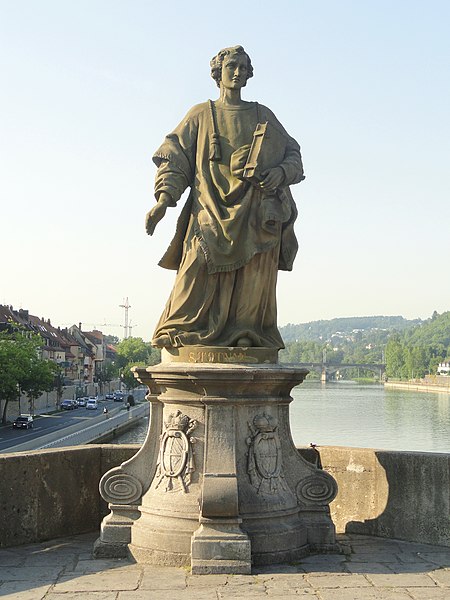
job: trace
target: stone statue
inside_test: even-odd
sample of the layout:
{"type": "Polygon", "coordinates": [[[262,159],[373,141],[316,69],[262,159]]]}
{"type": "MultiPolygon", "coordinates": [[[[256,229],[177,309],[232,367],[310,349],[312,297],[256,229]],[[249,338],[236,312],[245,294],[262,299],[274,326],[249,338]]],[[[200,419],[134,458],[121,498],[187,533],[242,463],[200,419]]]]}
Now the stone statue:
{"type": "Polygon", "coordinates": [[[290,270],[298,247],[293,228],[297,213],[289,186],[304,179],[299,147],[265,106],[241,100],[241,90],[253,73],[250,59],[241,46],[221,50],[211,61],[212,75],[220,89],[220,99],[196,105],[155,153],[157,203],[147,216],[146,228],[150,236],[170,205],[174,206],[188,187],[191,191],[180,216],[174,238],[159,265],[177,271],[174,286],[151,343],[163,349],[160,364],[133,368],[134,376],[150,390],[146,397],[151,403],[151,419],[146,439],[138,454],[103,475],[99,490],[112,511],[103,521],[94,549],[95,557],[122,557],[130,554],[137,562],[173,566],[190,565],[193,574],[219,573],[250,574],[253,566],[297,561],[310,553],[336,551],[335,528],[331,520],[329,504],[336,497],[337,487],[333,477],[300,455],[290,434],[289,415],[292,388],[302,383],[308,372],[304,367],[277,364],[277,352],[283,345],[276,323],[276,282],[278,269],[290,270]]]}
{"type": "Polygon", "coordinates": [[[150,236],[170,205],[174,207],[188,186],[190,194],[179,218],[175,236],[159,264],[165,268],[178,270],[172,292],[154,333],[152,344],[158,347],[174,348],[189,345],[255,347],[279,349],[284,347],[277,325],[276,302],[277,269],[291,270],[298,247],[293,228],[297,213],[289,186],[304,179],[300,148],[296,141],[290,137],[271,111],[263,105],[242,100],[241,90],[253,74],[252,62],[241,45],[220,51],[211,61],[211,74],[220,89],[219,99],[194,106],[172,133],[168,135],[153,157],[157,170],[155,188],[156,204],[146,216],[146,230],[150,236]],[[258,129],[266,132],[261,151],[250,146],[260,143],[257,138],[258,129]],[[252,151],[257,152],[255,164],[250,164],[252,151]]]}

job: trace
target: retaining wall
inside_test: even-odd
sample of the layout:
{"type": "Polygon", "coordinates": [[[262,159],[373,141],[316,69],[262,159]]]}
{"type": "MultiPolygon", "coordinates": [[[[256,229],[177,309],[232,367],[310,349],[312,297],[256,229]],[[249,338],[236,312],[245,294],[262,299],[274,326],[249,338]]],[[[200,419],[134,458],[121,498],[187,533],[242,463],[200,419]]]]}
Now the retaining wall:
{"type": "Polygon", "coordinates": [[[437,377],[432,380],[402,381],[390,380],[384,383],[384,387],[387,388],[427,393],[450,394],[449,377],[440,377],[439,380],[445,380],[443,381],[437,381],[437,377]]]}
{"type": "MultiPolygon", "coordinates": [[[[450,546],[450,454],[398,452],[337,447],[321,447],[318,452],[323,467],[335,477],[339,486],[339,493],[331,506],[332,516],[338,532],[349,532],[450,546]]],[[[106,471],[131,457],[140,447],[136,445],[91,445],[52,450],[46,450],[0,455],[0,547],[6,547],[98,530],[101,520],[108,510],[98,491],[99,480],[106,471]]],[[[314,461],[319,457],[313,450],[304,448],[298,451],[308,460],[314,461]]]]}

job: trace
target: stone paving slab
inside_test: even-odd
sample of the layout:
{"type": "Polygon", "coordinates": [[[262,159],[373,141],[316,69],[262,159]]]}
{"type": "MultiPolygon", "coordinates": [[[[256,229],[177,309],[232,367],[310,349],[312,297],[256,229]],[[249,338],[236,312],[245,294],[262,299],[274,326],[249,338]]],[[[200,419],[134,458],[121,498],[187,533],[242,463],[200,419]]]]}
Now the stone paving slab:
{"type": "Polygon", "coordinates": [[[407,588],[407,590],[410,594],[413,600],[449,600],[449,590],[441,588],[407,588]]]}
{"type": "Polygon", "coordinates": [[[0,567],[0,581],[23,581],[32,580],[32,581],[45,580],[56,581],[57,577],[64,571],[64,566],[58,565],[53,567],[48,565],[44,567],[24,567],[20,566],[6,567],[0,567]]]}
{"type": "Polygon", "coordinates": [[[0,567],[13,566],[19,566],[24,560],[22,556],[11,552],[0,551],[0,567]]]}
{"type": "Polygon", "coordinates": [[[450,550],[447,552],[433,552],[435,553],[427,552],[421,552],[419,556],[422,560],[433,563],[441,567],[445,567],[450,568],[450,550]]]}
{"type": "MultiPolygon", "coordinates": [[[[186,590],[182,591],[177,591],[172,595],[169,594],[167,590],[162,590],[152,591],[152,592],[140,590],[133,592],[120,592],[116,600],[218,600],[217,592],[213,589],[202,589],[204,590],[190,591],[186,590]]],[[[66,600],[65,597],[60,597],[51,600],[66,600]]]]}
{"type": "Polygon", "coordinates": [[[76,576],[72,575],[63,575],[54,586],[53,591],[58,593],[71,592],[117,591],[128,590],[137,590],[141,576],[140,570],[129,571],[118,569],[110,569],[110,570],[76,576]]]}
{"type": "MultiPolygon", "coordinates": [[[[450,589],[450,570],[446,569],[442,570],[441,568],[441,570],[437,570],[430,573],[430,575],[439,585],[449,587],[450,589]]],[[[449,594],[449,598],[450,600],[450,596],[449,594]]]]}
{"type": "Polygon", "coordinates": [[[347,570],[351,573],[356,574],[381,574],[392,573],[391,566],[385,563],[371,562],[350,562],[345,565],[347,570]]]}
{"type": "Polygon", "coordinates": [[[406,590],[381,590],[377,588],[348,588],[344,589],[324,590],[320,592],[320,600],[411,600],[411,597],[406,590]]]}
{"type": "MultiPolygon", "coordinates": [[[[43,600],[43,599],[47,600],[49,591],[51,586],[49,584],[35,583],[27,581],[16,581],[12,582],[7,582],[0,586],[0,596],[2,599],[19,600],[43,600]]],[[[61,600],[60,596],[59,600],[61,600]]]]}
{"type": "Polygon", "coordinates": [[[369,587],[371,584],[364,575],[356,574],[329,574],[323,575],[307,574],[306,577],[307,581],[311,584],[312,588],[320,590],[324,588],[352,588],[369,587]]]}
{"type": "MultiPolygon", "coordinates": [[[[117,592],[109,591],[111,592],[83,592],[65,593],[63,594],[59,593],[49,592],[46,596],[38,600],[117,600],[117,592]]],[[[33,598],[33,600],[37,600],[37,598],[33,598]]],[[[147,600],[152,600],[147,597],[147,600]]],[[[17,600],[22,600],[21,598],[17,600]]]]}
{"type": "Polygon", "coordinates": [[[400,574],[403,573],[417,573],[432,572],[439,568],[434,564],[422,562],[394,563],[390,563],[386,566],[394,573],[400,574]]]}
{"type": "Polygon", "coordinates": [[[253,568],[252,575],[191,575],[188,569],[137,564],[132,559],[93,559],[91,553],[96,534],[88,534],[45,543],[0,550],[0,598],[10,600],[166,600],[171,597],[180,600],[250,600],[257,597],[273,600],[287,600],[298,597],[309,600],[450,600],[450,548],[354,535],[340,536],[342,553],[311,556],[294,563],[253,568]]]}
{"type": "Polygon", "coordinates": [[[147,566],[143,568],[143,574],[140,585],[140,589],[147,590],[182,590],[186,588],[186,581],[187,573],[184,569],[171,567],[159,568],[147,566]]]}
{"type": "Polygon", "coordinates": [[[368,574],[367,579],[376,587],[395,587],[400,588],[415,587],[419,587],[423,588],[428,587],[435,587],[436,585],[435,581],[426,573],[401,573],[397,574],[368,574]]]}

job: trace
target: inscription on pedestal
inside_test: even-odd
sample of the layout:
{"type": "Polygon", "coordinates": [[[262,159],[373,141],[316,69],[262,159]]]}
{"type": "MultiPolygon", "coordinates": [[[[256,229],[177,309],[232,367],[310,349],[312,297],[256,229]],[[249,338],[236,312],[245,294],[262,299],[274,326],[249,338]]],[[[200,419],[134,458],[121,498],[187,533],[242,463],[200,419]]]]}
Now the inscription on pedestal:
{"type": "Polygon", "coordinates": [[[188,355],[188,362],[193,363],[203,363],[207,362],[212,363],[235,363],[244,362],[246,363],[251,362],[255,363],[257,362],[256,358],[248,356],[245,352],[239,351],[215,351],[211,350],[209,351],[190,351],[188,355]]]}
{"type": "Polygon", "coordinates": [[[179,362],[183,362],[195,364],[207,363],[214,364],[277,364],[277,350],[269,348],[248,347],[216,347],[187,346],[185,347],[162,349],[162,363],[179,362]]]}

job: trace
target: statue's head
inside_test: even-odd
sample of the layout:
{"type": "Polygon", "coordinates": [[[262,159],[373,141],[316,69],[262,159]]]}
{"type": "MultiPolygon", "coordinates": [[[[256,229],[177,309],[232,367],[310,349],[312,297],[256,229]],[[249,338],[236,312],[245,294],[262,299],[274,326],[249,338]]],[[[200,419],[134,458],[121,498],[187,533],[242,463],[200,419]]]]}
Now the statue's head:
{"type": "Polygon", "coordinates": [[[211,75],[219,88],[222,76],[222,66],[225,59],[231,56],[236,55],[240,57],[245,56],[247,60],[247,77],[244,86],[247,80],[253,76],[253,69],[249,55],[247,54],[242,46],[238,45],[233,47],[223,49],[215,56],[210,60],[211,71],[211,75]]]}

